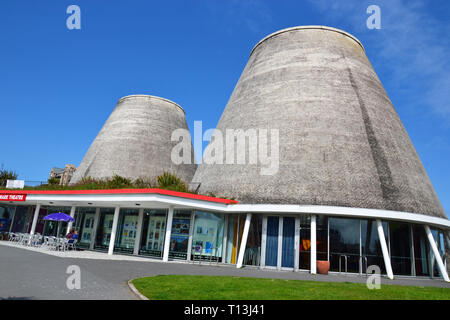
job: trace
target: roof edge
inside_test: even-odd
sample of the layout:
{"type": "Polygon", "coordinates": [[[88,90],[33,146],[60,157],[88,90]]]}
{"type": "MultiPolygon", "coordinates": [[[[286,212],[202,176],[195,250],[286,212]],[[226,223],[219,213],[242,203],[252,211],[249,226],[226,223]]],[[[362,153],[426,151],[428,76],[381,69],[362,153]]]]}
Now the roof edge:
{"type": "Polygon", "coordinates": [[[118,100],[117,104],[121,103],[124,100],[131,98],[148,98],[162,100],[162,101],[170,103],[178,107],[179,108],[185,113],[185,110],[178,104],[168,99],[152,95],[138,94],[134,94],[132,95],[128,95],[123,97],[118,100]]]}
{"type": "Polygon", "coordinates": [[[250,54],[250,56],[251,56],[256,48],[262,43],[268,39],[278,35],[282,33],[299,30],[312,29],[317,29],[330,31],[340,33],[352,39],[360,45],[364,52],[365,52],[364,46],[362,44],[356,37],[349,33],[340,29],[335,28],[326,26],[312,25],[308,25],[310,26],[296,26],[283,29],[275,32],[265,37],[256,44],[253,48],[250,54]]]}

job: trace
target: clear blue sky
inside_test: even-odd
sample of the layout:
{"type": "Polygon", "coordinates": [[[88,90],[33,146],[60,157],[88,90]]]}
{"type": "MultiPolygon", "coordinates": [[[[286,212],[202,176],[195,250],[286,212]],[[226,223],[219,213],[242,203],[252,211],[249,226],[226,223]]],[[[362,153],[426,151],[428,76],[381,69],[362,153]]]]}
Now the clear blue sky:
{"type": "Polygon", "coordinates": [[[450,58],[450,1],[423,1],[389,0],[385,1],[269,0],[206,0],[172,1],[132,0],[125,1],[85,0],[48,0],[42,1],[20,0],[0,0],[0,105],[2,133],[0,164],[19,173],[19,178],[29,180],[46,180],[52,167],[62,167],[67,163],[78,165],[120,97],[131,94],[150,94],[167,98],[178,103],[185,109],[189,127],[192,132],[194,120],[202,120],[204,129],[215,127],[255,44],[266,35],[283,28],[299,25],[326,25],[342,29],[355,35],[365,45],[366,53],[398,112],[420,156],[446,212],[450,212],[450,58]],[[81,30],[68,30],[66,26],[66,8],[74,3],[81,8],[81,30]],[[381,7],[381,30],[370,30],[366,27],[367,7],[373,3],[381,7]]]}

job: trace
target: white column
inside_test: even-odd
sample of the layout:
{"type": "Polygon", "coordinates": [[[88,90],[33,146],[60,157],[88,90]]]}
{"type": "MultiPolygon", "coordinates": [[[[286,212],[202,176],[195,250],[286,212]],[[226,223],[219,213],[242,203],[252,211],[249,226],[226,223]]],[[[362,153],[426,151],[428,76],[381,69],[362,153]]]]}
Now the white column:
{"type": "Polygon", "coordinates": [[[164,246],[163,261],[167,262],[169,257],[170,244],[171,234],[172,225],[173,217],[173,206],[169,207],[169,208],[166,226],[165,241],[164,246]]]}
{"type": "Polygon", "coordinates": [[[300,219],[301,218],[297,217],[295,219],[295,228],[294,253],[294,269],[295,271],[299,270],[299,258],[300,234],[300,219]]]}
{"type": "Polygon", "coordinates": [[[267,216],[263,216],[262,225],[262,231],[261,250],[261,258],[260,267],[263,268],[265,267],[266,254],[266,250],[267,232],[267,216]]]}
{"type": "Polygon", "coordinates": [[[310,269],[311,274],[316,274],[317,272],[317,255],[316,234],[316,217],[315,215],[311,215],[311,219],[310,224],[311,222],[310,228],[311,240],[310,261],[310,269]]]}
{"type": "Polygon", "coordinates": [[[115,241],[116,231],[117,228],[119,215],[120,211],[120,207],[118,205],[115,209],[111,234],[108,252],[108,255],[112,255],[113,253],[115,241]]]}
{"type": "MultiPolygon", "coordinates": [[[[447,273],[440,254],[436,245],[435,239],[434,238],[429,227],[430,226],[425,225],[425,230],[427,234],[428,239],[433,252],[441,274],[446,282],[450,282],[450,280],[447,273]]],[[[432,268],[431,273],[433,273],[433,269],[432,268]]]]}
{"type": "MultiPolygon", "coordinates": [[[[70,215],[73,219],[75,215],[75,213],[76,207],[74,206],[71,207],[70,215]]],[[[66,231],[66,235],[68,234],[72,227],[73,223],[71,220],[70,222],[68,222],[67,230],[66,231]]]]}
{"type": "Polygon", "coordinates": [[[41,205],[39,204],[37,204],[35,210],[30,233],[32,236],[35,232],[36,224],[37,224],[37,220],[38,218],[41,205]]]}
{"type": "Polygon", "coordinates": [[[236,268],[241,268],[243,263],[243,260],[247,242],[250,225],[252,213],[247,213],[241,242],[240,243],[239,254],[236,268]]]}
{"type": "Polygon", "coordinates": [[[145,209],[141,208],[139,210],[137,226],[136,227],[136,234],[134,246],[134,250],[133,254],[136,255],[140,254],[139,253],[139,249],[141,234],[142,227],[143,221],[143,214],[144,210],[145,209]]]}
{"type": "Polygon", "coordinates": [[[98,226],[99,221],[100,217],[100,208],[96,208],[96,210],[94,218],[93,230],[91,236],[90,246],[90,250],[93,250],[95,245],[96,237],[98,226]]]}
{"type": "Polygon", "coordinates": [[[384,234],[382,223],[380,219],[377,219],[376,222],[377,222],[377,226],[378,234],[382,250],[385,266],[387,274],[389,279],[394,279],[391,263],[384,234]]]}
{"type": "Polygon", "coordinates": [[[280,270],[281,270],[282,264],[282,258],[283,234],[283,218],[281,215],[279,218],[278,241],[278,245],[277,258],[277,269],[280,270]]]}

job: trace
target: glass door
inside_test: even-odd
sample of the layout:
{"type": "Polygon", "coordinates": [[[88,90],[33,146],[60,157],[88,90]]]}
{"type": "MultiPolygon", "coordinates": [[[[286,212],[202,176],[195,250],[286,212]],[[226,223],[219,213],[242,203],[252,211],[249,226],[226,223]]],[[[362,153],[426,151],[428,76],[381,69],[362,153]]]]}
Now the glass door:
{"type": "Polygon", "coordinates": [[[283,227],[282,250],[282,262],[281,266],[288,268],[294,268],[294,263],[295,249],[294,245],[295,239],[295,218],[291,217],[283,217],[283,227]]]}
{"type": "Polygon", "coordinates": [[[94,249],[103,250],[108,250],[109,246],[114,216],[115,208],[102,208],[100,211],[100,218],[99,223],[97,229],[95,245],[94,249]]]}
{"type": "Polygon", "coordinates": [[[278,240],[279,230],[279,217],[267,217],[267,229],[266,244],[266,248],[265,265],[275,267],[277,266],[279,239],[278,240]]]}

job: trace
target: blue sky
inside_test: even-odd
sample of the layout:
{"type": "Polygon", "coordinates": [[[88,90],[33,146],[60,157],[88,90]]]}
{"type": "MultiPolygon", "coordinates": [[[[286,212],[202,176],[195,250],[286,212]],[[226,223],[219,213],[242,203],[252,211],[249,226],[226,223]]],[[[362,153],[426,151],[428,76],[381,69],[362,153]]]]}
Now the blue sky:
{"type": "Polygon", "coordinates": [[[178,103],[185,109],[189,127],[192,132],[194,120],[202,120],[204,130],[215,127],[255,44],[266,35],[283,28],[300,25],[325,25],[342,29],[355,35],[363,43],[367,55],[398,112],[428,173],[446,212],[450,212],[450,172],[448,168],[450,151],[450,1],[422,1],[390,0],[386,1],[268,0],[208,0],[164,1],[138,0],[119,1],[89,0],[47,0],[43,1],[1,0],[0,5],[0,108],[3,129],[0,157],[0,165],[18,172],[21,179],[46,181],[51,167],[62,167],[67,163],[78,165],[120,97],[131,94],[150,94],[167,98],[178,103]],[[81,30],[68,30],[66,26],[66,9],[71,3],[81,7],[81,30]],[[370,30],[366,27],[367,7],[374,4],[381,7],[381,30],[370,30]]]}

